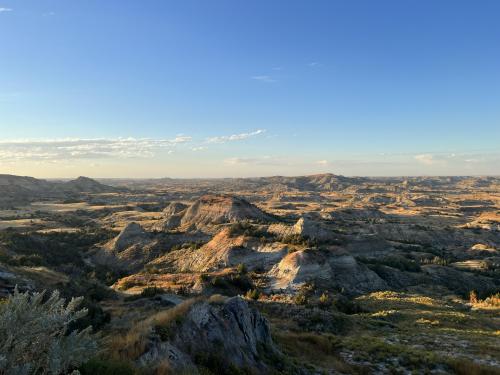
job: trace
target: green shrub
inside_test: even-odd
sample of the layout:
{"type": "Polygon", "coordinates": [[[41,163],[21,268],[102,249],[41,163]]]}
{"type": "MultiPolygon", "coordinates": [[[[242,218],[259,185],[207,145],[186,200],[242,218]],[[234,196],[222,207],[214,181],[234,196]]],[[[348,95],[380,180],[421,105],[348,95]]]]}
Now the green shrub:
{"type": "Polygon", "coordinates": [[[329,295],[326,293],[324,293],[320,296],[319,301],[320,305],[323,307],[329,307],[327,306],[331,305],[331,301],[329,295]]]}
{"type": "Polygon", "coordinates": [[[67,304],[58,291],[54,291],[49,298],[44,301],[45,293],[21,293],[16,289],[5,303],[0,304],[0,374],[56,374],[67,373],[73,368],[85,362],[97,352],[97,342],[91,334],[91,326],[81,331],[69,329],[70,325],[86,315],[87,309],[77,309],[83,298],[73,299],[67,304]]]}
{"type": "Polygon", "coordinates": [[[294,303],[298,305],[306,305],[308,301],[307,294],[302,291],[298,293],[293,297],[293,299],[294,303]]]}
{"type": "Polygon", "coordinates": [[[245,296],[247,299],[258,300],[261,294],[257,289],[252,289],[246,292],[245,296]]]}
{"type": "Polygon", "coordinates": [[[241,263],[239,264],[238,264],[237,268],[237,272],[240,274],[246,274],[247,272],[247,268],[245,264],[241,263]]]}

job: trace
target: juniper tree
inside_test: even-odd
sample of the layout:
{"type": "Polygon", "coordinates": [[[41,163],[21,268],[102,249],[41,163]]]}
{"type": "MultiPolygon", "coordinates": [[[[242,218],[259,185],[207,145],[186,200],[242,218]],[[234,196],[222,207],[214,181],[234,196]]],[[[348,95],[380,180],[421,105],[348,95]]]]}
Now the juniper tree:
{"type": "Polygon", "coordinates": [[[46,299],[45,292],[37,293],[21,293],[16,289],[13,294],[0,303],[0,374],[11,375],[47,374],[55,375],[67,373],[89,359],[97,350],[97,344],[90,327],[80,331],[71,329],[69,325],[87,314],[87,309],[77,309],[83,298],[74,298],[66,304],[65,299],[60,297],[59,291],[55,291],[46,299]]]}

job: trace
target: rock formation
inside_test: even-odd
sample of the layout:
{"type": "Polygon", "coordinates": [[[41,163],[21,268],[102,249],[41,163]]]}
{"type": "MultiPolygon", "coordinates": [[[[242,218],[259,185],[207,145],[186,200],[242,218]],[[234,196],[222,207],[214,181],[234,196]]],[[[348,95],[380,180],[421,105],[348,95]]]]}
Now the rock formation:
{"type": "Polygon", "coordinates": [[[256,310],[249,307],[246,301],[239,297],[235,297],[224,300],[220,296],[221,300],[212,299],[207,301],[196,302],[174,323],[159,321],[169,333],[167,338],[153,335],[147,346],[147,351],[139,358],[138,362],[143,365],[157,364],[163,361],[167,362],[169,367],[178,372],[186,371],[194,374],[198,373],[194,364],[203,365],[207,362],[221,364],[228,367],[251,370],[257,373],[267,373],[270,369],[271,363],[267,363],[266,358],[280,354],[273,344],[269,325],[266,319],[256,310]]]}

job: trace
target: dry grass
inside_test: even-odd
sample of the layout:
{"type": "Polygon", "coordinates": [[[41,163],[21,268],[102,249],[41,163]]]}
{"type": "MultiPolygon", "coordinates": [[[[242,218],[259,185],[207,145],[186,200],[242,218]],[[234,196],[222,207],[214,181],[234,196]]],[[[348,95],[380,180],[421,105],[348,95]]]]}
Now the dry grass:
{"type": "Polygon", "coordinates": [[[460,375],[500,375],[500,369],[478,364],[468,360],[459,359],[461,360],[455,360],[449,363],[449,365],[455,374],[460,375]]]}
{"type": "Polygon", "coordinates": [[[161,311],[148,318],[137,323],[125,334],[121,335],[115,335],[109,339],[109,355],[114,359],[121,360],[136,360],[144,353],[150,336],[153,332],[154,327],[158,326],[165,327],[169,326],[173,322],[185,316],[193,304],[203,299],[201,298],[194,298],[185,301],[178,305],[170,309],[161,311]]]}
{"type": "Polygon", "coordinates": [[[477,300],[476,302],[472,303],[472,307],[475,309],[491,310],[496,311],[498,310],[500,313],[500,293],[495,294],[488,297],[483,300],[477,300]]]}

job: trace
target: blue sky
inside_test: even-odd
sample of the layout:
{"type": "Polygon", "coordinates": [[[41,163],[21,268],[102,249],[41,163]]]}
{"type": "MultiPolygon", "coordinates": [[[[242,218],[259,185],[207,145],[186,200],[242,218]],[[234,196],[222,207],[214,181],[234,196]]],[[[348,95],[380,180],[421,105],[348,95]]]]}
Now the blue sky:
{"type": "Polygon", "coordinates": [[[469,1],[394,0],[256,1],[78,0],[0,0],[0,173],[28,174],[40,177],[70,177],[83,174],[96,177],[205,177],[309,174],[327,172],[349,175],[409,175],[500,174],[500,2],[495,0],[469,1]]]}

